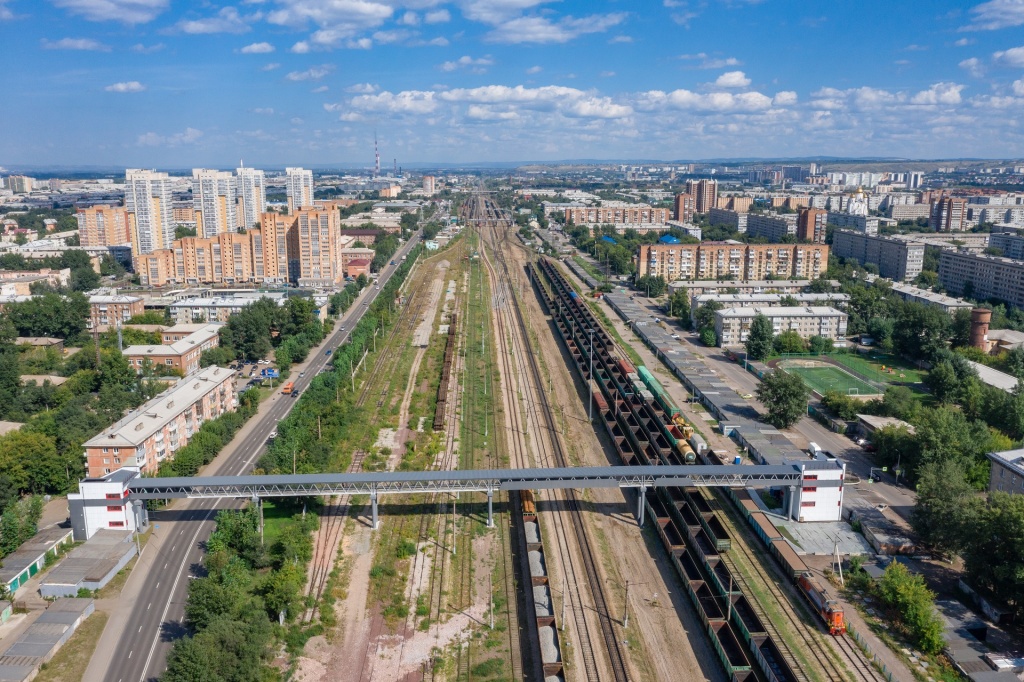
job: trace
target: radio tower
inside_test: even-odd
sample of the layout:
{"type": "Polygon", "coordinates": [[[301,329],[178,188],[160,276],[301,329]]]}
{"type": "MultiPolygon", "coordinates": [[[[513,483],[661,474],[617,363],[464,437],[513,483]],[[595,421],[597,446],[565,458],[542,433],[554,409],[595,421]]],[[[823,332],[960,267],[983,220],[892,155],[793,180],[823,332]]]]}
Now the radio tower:
{"type": "Polygon", "coordinates": [[[374,135],[375,153],[375,170],[374,177],[379,177],[381,172],[380,165],[380,157],[378,148],[376,131],[374,135]]]}

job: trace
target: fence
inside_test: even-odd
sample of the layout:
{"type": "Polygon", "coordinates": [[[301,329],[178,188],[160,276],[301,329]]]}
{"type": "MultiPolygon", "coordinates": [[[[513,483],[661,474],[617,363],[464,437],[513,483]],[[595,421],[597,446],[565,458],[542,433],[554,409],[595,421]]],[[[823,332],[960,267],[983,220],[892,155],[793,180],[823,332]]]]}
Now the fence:
{"type": "Polygon", "coordinates": [[[887,667],[873,651],[867,641],[856,631],[851,623],[847,622],[847,634],[865,654],[872,665],[891,682],[898,679],[887,667]]]}

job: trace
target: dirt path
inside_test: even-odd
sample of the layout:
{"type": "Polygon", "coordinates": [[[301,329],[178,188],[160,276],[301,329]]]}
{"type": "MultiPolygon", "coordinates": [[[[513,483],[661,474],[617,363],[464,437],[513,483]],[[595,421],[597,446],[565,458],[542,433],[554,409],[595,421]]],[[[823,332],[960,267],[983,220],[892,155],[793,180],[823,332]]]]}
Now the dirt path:
{"type": "MultiPolygon", "coordinates": [[[[639,680],[725,680],[724,675],[699,621],[658,540],[650,529],[638,530],[635,518],[635,497],[625,498],[618,489],[594,489],[586,492],[584,499],[593,512],[584,516],[599,557],[614,621],[622,621],[626,578],[630,581],[629,628],[616,630],[620,640],[627,642],[628,658],[639,680]]],[[[535,295],[528,287],[523,296],[536,347],[550,381],[551,402],[564,410],[563,427],[572,462],[586,466],[605,466],[619,463],[610,442],[602,432],[600,438],[588,418],[584,389],[570,369],[568,356],[555,337],[535,295]]],[[[525,266],[526,256],[521,249],[513,248],[514,260],[525,266]]]]}

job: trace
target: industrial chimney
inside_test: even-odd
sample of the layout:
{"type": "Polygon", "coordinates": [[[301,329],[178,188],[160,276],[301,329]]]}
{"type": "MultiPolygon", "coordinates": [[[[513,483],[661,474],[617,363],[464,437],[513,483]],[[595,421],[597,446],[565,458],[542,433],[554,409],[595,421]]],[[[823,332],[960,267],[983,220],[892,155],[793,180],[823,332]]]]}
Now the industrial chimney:
{"type": "Polygon", "coordinates": [[[992,311],[984,308],[972,308],[971,315],[970,344],[972,347],[979,348],[988,354],[989,348],[987,334],[991,320],[992,311]]]}

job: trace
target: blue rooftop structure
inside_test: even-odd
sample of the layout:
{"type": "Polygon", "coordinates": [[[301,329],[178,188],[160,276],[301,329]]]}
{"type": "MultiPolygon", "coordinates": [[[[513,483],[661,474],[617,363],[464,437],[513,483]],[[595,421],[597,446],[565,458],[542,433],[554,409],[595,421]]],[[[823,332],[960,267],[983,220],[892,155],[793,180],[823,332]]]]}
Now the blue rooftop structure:
{"type": "Polygon", "coordinates": [[[602,235],[601,241],[607,242],[608,243],[615,244],[617,243],[615,239],[607,235],[603,236],[602,235]]]}
{"type": "Polygon", "coordinates": [[[667,234],[658,239],[659,243],[668,244],[681,244],[680,240],[676,237],[672,235],[667,234]]]}

